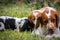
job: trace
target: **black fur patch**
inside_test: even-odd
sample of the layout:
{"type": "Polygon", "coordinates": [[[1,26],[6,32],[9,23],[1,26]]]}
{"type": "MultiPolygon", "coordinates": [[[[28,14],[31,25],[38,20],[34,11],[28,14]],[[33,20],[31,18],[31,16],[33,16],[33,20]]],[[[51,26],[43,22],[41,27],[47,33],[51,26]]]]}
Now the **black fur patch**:
{"type": "Polygon", "coordinates": [[[4,20],[1,18],[0,17],[0,22],[4,23],[4,20]]]}
{"type": "Polygon", "coordinates": [[[5,29],[12,29],[12,30],[16,29],[15,24],[15,19],[9,18],[10,19],[6,19],[5,24],[5,29]]]}
{"type": "Polygon", "coordinates": [[[21,32],[24,31],[32,31],[34,27],[34,24],[33,23],[29,23],[31,22],[27,19],[22,19],[21,22],[24,21],[25,21],[22,27],[20,26],[19,28],[21,32]]]}

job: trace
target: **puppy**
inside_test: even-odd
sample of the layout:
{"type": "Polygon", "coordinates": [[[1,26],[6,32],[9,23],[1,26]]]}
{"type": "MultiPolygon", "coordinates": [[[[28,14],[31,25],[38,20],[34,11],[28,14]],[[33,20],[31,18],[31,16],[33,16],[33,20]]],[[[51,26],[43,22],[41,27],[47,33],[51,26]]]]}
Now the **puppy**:
{"type": "Polygon", "coordinates": [[[18,29],[18,31],[22,32],[23,31],[27,31],[25,30],[30,31],[31,30],[32,32],[34,25],[34,24],[29,21],[27,17],[19,18],[6,16],[0,16],[0,21],[1,19],[0,23],[1,21],[4,25],[5,30],[6,29],[10,29],[13,30],[18,29]]]}

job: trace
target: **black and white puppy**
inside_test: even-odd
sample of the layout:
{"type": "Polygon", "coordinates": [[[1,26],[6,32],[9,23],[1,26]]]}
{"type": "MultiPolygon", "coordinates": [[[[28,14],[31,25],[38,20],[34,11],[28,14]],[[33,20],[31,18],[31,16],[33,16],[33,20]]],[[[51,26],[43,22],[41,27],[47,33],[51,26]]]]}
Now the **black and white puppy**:
{"type": "Polygon", "coordinates": [[[30,31],[31,30],[32,31],[34,27],[34,24],[29,22],[28,18],[25,17],[21,18],[17,18],[6,16],[1,16],[0,19],[1,20],[0,23],[1,21],[4,25],[4,29],[10,29],[15,30],[13,29],[18,29],[18,31],[22,31],[20,32],[25,31],[27,31],[25,30],[30,31]]]}

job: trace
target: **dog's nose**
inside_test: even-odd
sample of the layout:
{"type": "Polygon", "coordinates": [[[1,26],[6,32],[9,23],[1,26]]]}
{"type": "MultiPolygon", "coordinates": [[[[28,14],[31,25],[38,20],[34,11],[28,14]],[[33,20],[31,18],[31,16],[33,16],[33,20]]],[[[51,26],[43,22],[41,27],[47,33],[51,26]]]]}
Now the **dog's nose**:
{"type": "Polygon", "coordinates": [[[53,34],[54,33],[53,29],[49,29],[48,32],[49,34],[53,34]]]}
{"type": "Polygon", "coordinates": [[[50,30],[55,29],[52,27],[47,28],[50,30]]]}
{"type": "Polygon", "coordinates": [[[53,31],[53,29],[49,29],[49,31],[53,31]]]}
{"type": "Polygon", "coordinates": [[[54,27],[52,26],[48,28],[49,31],[53,31],[54,29],[54,27]]]}

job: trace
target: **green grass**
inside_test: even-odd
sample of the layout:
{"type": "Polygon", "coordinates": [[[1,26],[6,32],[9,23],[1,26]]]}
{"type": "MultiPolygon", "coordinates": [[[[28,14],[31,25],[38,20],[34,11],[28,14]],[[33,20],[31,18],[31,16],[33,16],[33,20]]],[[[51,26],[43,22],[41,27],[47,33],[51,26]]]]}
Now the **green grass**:
{"type": "Polygon", "coordinates": [[[32,8],[23,3],[18,3],[20,4],[16,3],[18,4],[0,4],[0,13],[1,17],[3,15],[7,16],[6,15],[8,16],[17,17],[21,18],[19,17],[27,17],[30,12],[32,9],[32,8]]]}
{"type": "MultiPolygon", "coordinates": [[[[32,10],[34,10],[35,7],[32,7],[27,5],[23,3],[17,3],[15,4],[0,4],[0,16],[8,16],[21,18],[22,17],[27,17],[32,10]]],[[[31,32],[16,32],[11,30],[7,30],[2,32],[0,30],[0,40],[47,40],[45,38],[37,35],[32,35],[31,32]]],[[[60,40],[60,38],[53,38],[55,39],[51,39],[54,40],[60,40]]],[[[56,9],[59,11],[60,11],[60,9],[56,9]]],[[[58,8],[58,7],[57,6],[57,8],[58,8]]],[[[59,8],[60,8],[60,7],[59,6],[59,8]]]]}
{"type": "Polygon", "coordinates": [[[44,38],[36,35],[33,35],[29,32],[24,32],[20,33],[22,32],[18,32],[12,31],[11,30],[9,31],[0,32],[0,40],[46,40],[44,38]]]}

